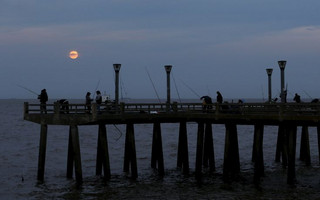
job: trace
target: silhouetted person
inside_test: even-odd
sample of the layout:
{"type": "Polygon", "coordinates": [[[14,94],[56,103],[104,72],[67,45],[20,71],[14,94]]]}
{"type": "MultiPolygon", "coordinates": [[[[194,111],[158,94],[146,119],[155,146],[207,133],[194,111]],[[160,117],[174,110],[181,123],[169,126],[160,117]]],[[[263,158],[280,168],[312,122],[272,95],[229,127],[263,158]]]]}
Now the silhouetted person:
{"type": "Polygon", "coordinates": [[[295,95],[293,99],[296,103],[301,103],[301,99],[299,95],[296,93],[295,94],[295,95]]]}
{"type": "Polygon", "coordinates": [[[217,101],[218,103],[222,103],[223,102],[223,98],[220,92],[218,90],[217,92],[217,101]]]}
{"type": "Polygon", "coordinates": [[[315,98],[317,99],[314,99],[310,102],[313,103],[318,103],[319,101],[319,99],[315,98]]]}
{"type": "Polygon", "coordinates": [[[66,113],[64,112],[69,113],[69,102],[65,99],[61,99],[56,101],[60,104],[60,113],[66,113]]]}
{"type": "Polygon", "coordinates": [[[98,91],[96,91],[96,96],[95,100],[97,105],[97,110],[100,111],[100,107],[102,102],[102,98],[101,93],[98,89],[98,91]]]}
{"type": "Polygon", "coordinates": [[[42,91],[41,89],[41,93],[38,97],[38,98],[40,101],[40,107],[41,113],[47,113],[46,108],[46,103],[48,100],[48,96],[46,90],[47,89],[43,89],[42,91]]]}
{"type": "Polygon", "coordinates": [[[208,96],[203,96],[199,99],[203,101],[202,104],[203,102],[203,110],[207,110],[212,109],[212,98],[208,96]]]}
{"type": "Polygon", "coordinates": [[[89,92],[87,92],[86,97],[86,102],[87,112],[90,113],[91,107],[91,102],[94,100],[92,99],[91,99],[90,95],[92,94],[89,92]]]}

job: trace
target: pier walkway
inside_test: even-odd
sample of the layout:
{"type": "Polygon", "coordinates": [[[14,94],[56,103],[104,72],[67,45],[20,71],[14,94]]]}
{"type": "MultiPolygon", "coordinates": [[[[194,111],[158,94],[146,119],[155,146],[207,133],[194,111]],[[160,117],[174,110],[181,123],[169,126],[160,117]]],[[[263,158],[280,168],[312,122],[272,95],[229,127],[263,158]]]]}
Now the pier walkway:
{"type": "Polygon", "coordinates": [[[31,104],[24,102],[24,119],[36,123],[41,124],[38,167],[38,180],[43,181],[44,175],[47,135],[47,125],[70,125],[69,138],[67,172],[67,177],[72,178],[74,168],[77,182],[82,183],[81,155],[80,151],[78,125],[99,125],[98,137],[96,175],[101,175],[103,170],[105,180],[110,178],[110,170],[106,124],[127,124],[124,154],[124,171],[131,172],[133,178],[138,177],[136,159],[134,132],[134,124],[145,123],[154,123],[153,135],[151,167],[158,169],[159,175],[164,175],[161,130],[160,123],[180,123],[178,147],[177,167],[181,167],[185,174],[189,173],[188,148],[186,122],[198,122],[196,162],[196,178],[201,181],[202,167],[209,167],[212,172],[215,168],[212,131],[211,124],[225,124],[226,128],[223,173],[223,178],[228,179],[240,172],[237,129],[236,125],[254,125],[254,135],[252,155],[252,160],[255,164],[254,177],[255,181],[259,181],[260,177],[264,175],[263,146],[263,131],[264,125],[274,125],[279,127],[275,161],[282,162],[288,171],[288,183],[292,185],[295,181],[296,138],[297,126],[302,126],[302,136],[300,154],[300,159],[305,160],[306,164],[310,164],[310,155],[308,133],[308,126],[318,126],[318,148],[320,141],[320,103],[234,103],[212,104],[212,109],[204,110],[201,103],[180,103],[174,102],[170,104],[138,103],[102,104],[99,108],[96,104],[92,104],[90,110],[83,104],[63,104],[55,103],[46,105],[46,111],[40,110],[40,104],[31,104]]]}

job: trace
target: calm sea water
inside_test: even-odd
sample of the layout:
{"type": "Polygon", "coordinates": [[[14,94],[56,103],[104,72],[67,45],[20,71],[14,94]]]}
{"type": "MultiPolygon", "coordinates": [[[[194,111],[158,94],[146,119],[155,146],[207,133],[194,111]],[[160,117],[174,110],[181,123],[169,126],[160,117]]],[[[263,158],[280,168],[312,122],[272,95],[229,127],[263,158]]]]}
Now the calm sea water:
{"type": "Polygon", "coordinates": [[[215,173],[211,174],[204,169],[203,180],[201,184],[197,183],[194,178],[197,128],[197,124],[191,123],[187,124],[189,156],[190,176],[184,176],[176,166],[178,135],[179,128],[178,124],[161,124],[165,171],[165,178],[159,178],[154,170],[150,166],[151,160],[152,124],[135,125],[135,132],[138,173],[138,180],[132,180],[122,172],[125,136],[125,125],[107,125],[107,131],[112,179],[106,183],[99,177],[95,176],[95,167],[98,126],[79,126],[81,154],[84,183],[80,188],[76,187],[75,180],[66,178],[68,136],[69,128],[65,126],[49,126],[48,131],[45,176],[45,181],[41,184],[37,182],[38,146],[39,148],[40,125],[23,120],[23,100],[0,100],[0,191],[0,199],[320,199],[320,172],[317,145],[316,128],[309,127],[312,165],[308,167],[298,160],[301,134],[301,127],[298,128],[296,169],[298,182],[296,186],[290,186],[286,184],[286,169],[283,169],[280,163],[275,163],[274,159],[277,133],[277,127],[266,126],[264,132],[264,149],[265,175],[259,188],[253,184],[253,165],[251,161],[251,156],[253,136],[253,126],[238,126],[238,133],[241,169],[241,178],[230,183],[223,183],[222,178],[222,171],[225,129],[224,125],[213,125],[213,132],[216,169],[215,173]]]}

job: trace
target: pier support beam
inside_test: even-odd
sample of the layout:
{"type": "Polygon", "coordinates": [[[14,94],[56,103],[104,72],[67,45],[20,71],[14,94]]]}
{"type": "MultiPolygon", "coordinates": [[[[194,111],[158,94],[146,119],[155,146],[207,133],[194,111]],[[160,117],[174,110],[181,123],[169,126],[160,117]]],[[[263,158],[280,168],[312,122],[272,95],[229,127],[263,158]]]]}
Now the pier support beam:
{"type": "Polygon", "coordinates": [[[262,124],[255,124],[254,127],[254,140],[253,145],[252,160],[254,163],[254,181],[255,183],[259,183],[260,179],[260,177],[264,176],[264,168],[263,149],[263,143],[264,125],[262,124]]]}
{"type": "Polygon", "coordinates": [[[318,146],[318,150],[319,164],[320,162],[320,123],[317,127],[317,132],[318,146]]]}
{"type": "Polygon", "coordinates": [[[80,147],[79,138],[78,127],[75,125],[70,125],[69,136],[68,152],[67,171],[67,176],[68,178],[72,178],[73,172],[73,163],[75,167],[75,174],[77,183],[80,184],[82,183],[82,171],[81,160],[80,147]]]}
{"type": "Polygon", "coordinates": [[[203,165],[204,167],[208,167],[209,165],[210,172],[213,172],[215,170],[215,166],[214,149],[212,131],[212,124],[210,123],[206,123],[205,126],[205,133],[204,146],[203,161],[203,165]]]}
{"type": "Polygon", "coordinates": [[[135,146],[134,127],[135,126],[131,123],[128,123],[127,125],[126,132],[125,146],[124,161],[124,169],[123,167],[124,172],[129,172],[129,168],[131,164],[131,172],[132,178],[136,179],[138,175],[137,170],[136,150],[135,146]]]}
{"type": "Polygon", "coordinates": [[[204,133],[204,123],[202,122],[198,122],[197,142],[196,156],[196,160],[195,175],[197,180],[200,181],[202,177],[202,169],[203,151],[204,133]]]}
{"type": "Polygon", "coordinates": [[[162,143],[161,128],[160,123],[156,122],[155,124],[154,122],[153,133],[152,149],[151,162],[151,167],[155,169],[158,163],[158,172],[160,176],[164,176],[164,167],[163,152],[162,143]]]}
{"type": "Polygon", "coordinates": [[[287,132],[285,123],[281,123],[278,128],[277,146],[276,147],[276,156],[275,160],[276,162],[280,162],[281,157],[282,159],[282,163],[283,167],[286,167],[287,165],[287,134],[286,134],[287,132]]]}
{"type": "Polygon", "coordinates": [[[287,128],[288,146],[288,168],[287,183],[290,184],[294,184],[296,181],[295,167],[296,151],[296,144],[297,126],[295,125],[288,125],[287,128]]]}
{"type": "Polygon", "coordinates": [[[97,145],[97,150],[96,169],[96,175],[102,175],[102,168],[103,166],[104,174],[104,179],[106,180],[110,179],[111,174],[110,171],[110,166],[108,148],[107,133],[105,124],[99,124],[98,140],[97,145]]]}
{"type": "Polygon", "coordinates": [[[38,181],[39,181],[43,182],[44,180],[45,163],[46,153],[47,135],[47,124],[41,124],[40,137],[39,151],[38,164],[38,172],[37,177],[38,181]]]}
{"type": "Polygon", "coordinates": [[[228,179],[230,175],[235,176],[233,175],[238,175],[240,171],[240,165],[239,152],[238,143],[237,128],[236,124],[232,123],[230,123],[225,125],[226,129],[225,144],[224,158],[223,171],[223,176],[224,180],[228,180],[228,179]]]}
{"type": "Polygon", "coordinates": [[[309,166],[311,165],[310,149],[309,138],[308,126],[302,126],[301,140],[300,147],[300,159],[301,161],[305,161],[306,165],[309,166]]]}
{"type": "Polygon", "coordinates": [[[186,122],[184,121],[182,122],[180,122],[179,133],[178,153],[177,158],[177,167],[183,169],[183,174],[187,175],[188,173],[189,175],[189,165],[188,150],[188,146],[187,131],[186,122]]]}

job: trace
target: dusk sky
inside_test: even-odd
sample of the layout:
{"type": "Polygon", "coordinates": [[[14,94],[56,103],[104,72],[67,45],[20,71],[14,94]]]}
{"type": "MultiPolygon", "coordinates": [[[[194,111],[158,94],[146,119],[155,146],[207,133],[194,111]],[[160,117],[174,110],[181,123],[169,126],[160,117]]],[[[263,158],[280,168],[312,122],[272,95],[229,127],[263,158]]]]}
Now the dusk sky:
{"type": "Polygon", "coordinates": [[[194,92],[200,95],[209,95],[215,98],[218,89],[225,98],[252,98],[267,99],[267,77],[266,68],[273,68],[272,81],[273,97],[278,97],[280,92],[280,71],[277,60],[287,60],[285,72],[285,82],[288,86],[288,99],[292,100],[294,93],[299,93],[302,98],[320,98],[320,0],[314,0],[180,0],[161,1],[143,0],[76,0],[72,1],[60,0],[0,0],[0,98],[37,98],[34,94],[18,86],[20,85],[38,93],[45,87],[50,98],[82,99],[89,90],[92,94],[96,88],[109,94],[114,98],[115,78],[113,67],[114,62],[122,64],[120,72],[122,97],[131,98],[157,98],[153,84],[160,98],[166,98],[166,76],[164,65],[173,65],[171,76],[171,98],[178,98],[178,93],[181,98],[199,98],[194,92]],[[71,50],[79,51],[79,57],[73,61],[67,56],[71,50]]]}

